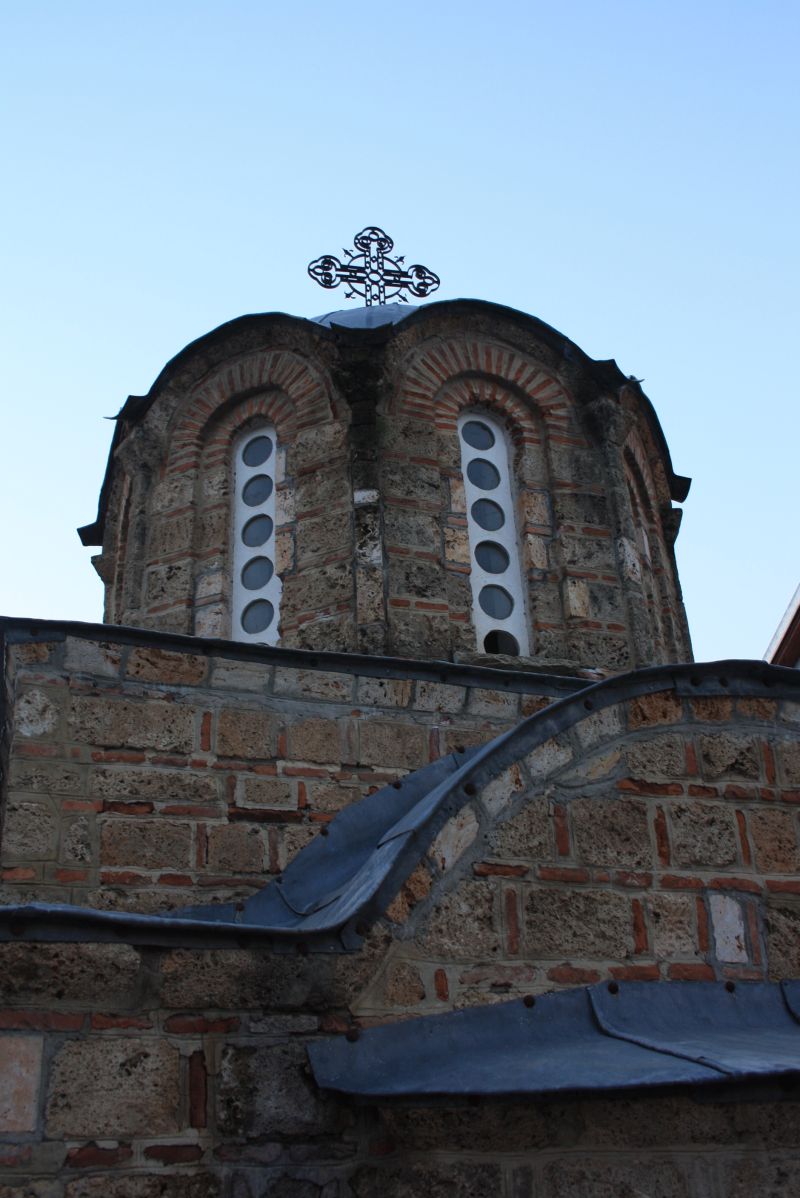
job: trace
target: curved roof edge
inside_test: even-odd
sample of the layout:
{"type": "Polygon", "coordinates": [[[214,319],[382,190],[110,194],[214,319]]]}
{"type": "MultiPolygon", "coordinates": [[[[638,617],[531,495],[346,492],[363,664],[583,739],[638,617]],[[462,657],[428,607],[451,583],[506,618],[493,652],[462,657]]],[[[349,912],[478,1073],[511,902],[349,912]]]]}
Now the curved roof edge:
{"type": "Polygon", "coordinates": [[[162,946],[235,947],[265,945],[286,951],[300,943],[321,952],[354,951],[362,944],[366,927],[378,920],[421,858],[445,818],[465,804],[476,789],[547,740],[605,708],[636,697],[670,689],[682,696],[696,697],[714,695],[800,699],[800,672],[759,661],[736,661],[652,667],[596,683],[546,707],[483,746],[445,757],[402,778],[400,787],[385,787],[344,809],[328,825],[328,836],[314,838],[291,862],[280,879],[273,880],[241,904],[235,902],[186,907],[165,915],[145,915],[40,903],[0,906],[0,940],[69,941],[115,941],[162,946]]]}
{"type": "Polygon", "coordinates": [[[144,418],[160,392],[197,353],[259,324],[268,325],[285,322],[314,330],[316,334],[337,339],[343,336],[384,341],[401,325],[403,330],[432,318],[454,312],[487,311],[526,328],[532,328],[560,353],[575,356],[600,387],[615,388],[626,386],[634,388],[642,404],[644,414],[664,463],[672,499],[682,503],[688,494],[692,479],[674,472],[669,449],[654,406],[635,379],[624,375],[614,359],[596,360],[587,355],[574,341],[536,316],[511,307],[484,300],[460,298],[434,302],[420,306],[384,305],[392,313],[387,321],[372,315],[361,324],[361,312],[373,313],[375,309],[342,309],[313,319],[280,312],[272,312],[242,315],[220,325],[190,342],[165,364],[146,395],[128,397],[116,417],[116,424],[99,498],[97,515],[94,521],[77,529],[83,546],[102,546],[114,454],[124,435],[144,418]]]}

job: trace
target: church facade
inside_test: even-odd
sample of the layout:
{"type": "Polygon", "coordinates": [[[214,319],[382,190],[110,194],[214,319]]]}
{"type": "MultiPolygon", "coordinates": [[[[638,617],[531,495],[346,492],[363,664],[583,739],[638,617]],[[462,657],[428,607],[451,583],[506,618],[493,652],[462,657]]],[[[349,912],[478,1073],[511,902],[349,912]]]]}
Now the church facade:
{"type": "Polygon", "coordinates": [[[79,530],[106,588],[103,626],[3,619],[2,808],[0,1195],[4,1198],[364,1198],[368,1195],[747,1195],[800,1189],[800,1128],[793,1080],[799,1067],[800,676],[759,662],[694,664],[673,550],[689,480],[675,473],[655,411],[637,383],[530,315],[465,299],[412,309],[389,303],[307,321],[280,314],[242,317],[191,344],[166,366],[147,396],[129,398],[118,419],[96,521],[79,530]]]}

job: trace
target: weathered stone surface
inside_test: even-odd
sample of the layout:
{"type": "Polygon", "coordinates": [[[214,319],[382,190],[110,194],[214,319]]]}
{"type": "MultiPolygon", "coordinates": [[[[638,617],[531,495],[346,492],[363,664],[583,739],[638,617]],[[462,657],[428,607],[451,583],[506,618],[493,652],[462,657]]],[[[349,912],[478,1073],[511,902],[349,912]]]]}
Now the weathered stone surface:
{"type": "Polygon", "coordinates": [[[426,911],[426,917],[420,933],[419,943],[422,951],[428,957],[459,960],[484,959],[499,951],[500,942],[495,913],[495,891],[490,885],[481,881],[463,881],[455,890],[441,898],[433,909],[426,911]]]}
{"type": "Polygon", "coordinates": [[[786,785],[793,787],[800,787],[800,742],[784,742],[776,746],[776,756],[779,762],[782,777],[786,785]]]}
{"type": "Polygon", "coordinates": [[[69,636],[66,641],[65,658],[65,668],[72,672],[104,677],[114,677],[118,674],[122,656],[120,646],[109,642],[97,642],[69,636]]]}
{"type": "Polygon", "coordinates": [[[729,896],[721,894],[709,894],[708,899],[716,956],[721,961],[731,963],[745,963],[748,958],[744,914],[741,903],[729,896]]]}
{"type": "Polygon", "coordinates": [[[388,1198],[418,1198],[421,1194],[429,1198],[484,1198],[501,1193],[502,1176],[499,1165],[470,1162],[440,1163],[418,1162],[410,1164],[394,1164],[382,1169],[367,1167],[360,1169],[349,1180],[354,1198],[374,1198],[377,1194],[388,1198]]]}
{"type": "Polygon", "coordinates": [[[289,808],[296,806],[294,793],[290,782],[283,779],[263,777],[247,777],[242,780],[242,792],[239,798],[240,805],[261,808],[289,808]]]}
{"type": "Polygon", "coordinates": [[[33,688],[22,693],[16,703],[14,715],[14,725],[19,735],[25,738],[32,738],[48,735],[54,731],[58,722],[59,710],[54,696],[47,694],[43,689],[33,688]]]}
{"type": "Polygon", "coordinates": [[[289,1044],[266,1047],[227,1045],[222,1052],[216,1090],[216,1108],[218,1125],[223,1134],[236,1137],[283,1134],[318,1134],[341,1129],[344,1115],[335,1104],[321,1102],[306,1071],[307,1056],[301,1044],[289,1044]]]}
{"type": "Polygon", "coordinates": [[[426,990],[418,969],[412,964],[407,962],[391,963],[387,970],[384,985],[384,998],[386,1003],[393,1006],[407,1007],[415,1005],[423,1001],[426,996],[426,990]]]}
{"type": "Polygon", "coordinates": [[[481,788],[480,797],[481,804],[490,816],[495,816],[509,806],[525,787],[520,766],[515,763],[481,788]]]}
{"type": "Polygon", "coordinates": [[[661,961],[671,961],[676,958],[698,958],[700,954],[697,939],[695,897],[687,895],[653,894],[647,899],[649,908],[652,931],[652,949],[656,958],[661,961]]]}
{"type": "Polygon", "coordinates": [[[749,815],[749,825],[757,868],[763,872],[792,873],[797,872],[800,867],[800,854],[798,844],[796,815],[791,811],[778,809],[754,810],[749,815]]]}
{"type": "Polygon", "coordinates": [[[310,1004],[315,1007],[327,1000],[330,971],[330,962],[317,956],[296,957],[285,954],[273,956],[266,952],[240,950],[218,951],[195,951],[181,949],[165,954],[162,965],[162,1002],[167,1007],[180,1009],[233,1008],[261,1008],[272,1005],[279,1009],[301,1009],[310,1004]]]}
{"type": "Polygon", "coordinates": [[[292,758],[303,761],[332,763],[338,765],[341,759],[340,726],[337,721],[318,717],[314,717],[294,723],[289,730],[289,753],[292,758]]]}
{"type": "Polygon", "coordinates": [[[586,864],[598,866],[620,866],[634,869],[650,865],[653,855],[649,831],[648,810],[645,803],[636,799],[598,799],[573,799],[568,806],[578,858],[586,864]]]}
{"type": "Polygon", "coordinates": [[[689,1180],[679,1161],[664,1158],[635,1161],[610,1161],[602,1156],[573,1159],[562,1159],[549,1162],[544,1166],[541,1187],[537,1186],[535,1198],[623,1198],[638,1198],[639,1194],[652,1198],[693,1198],[689,1180]]]}
{"type": "Polygon", "coordinates": [[[529,888],[526,895],[524,911],[525,927],[525,942],[529,956],[559,959],[566,957],[583,957],[595,959],[624,959],[634,951],[631,906],[628,896],[601,890],[580,890],[562,886],[557,889],[529,888]]]}
{"type": "Polygon", "coordinates": [[[55,810],[47,799],[15,797],[7,803],[2,840],[3,856],[22,858],[28,860],[40,860],[54,856],[59,833],[59,822],[55,810]]]}
{"type": "Polygon", "coordinates": [[[66,1042],[57,1052],[51,1067],[46,1117],[48,1135],[93,1138],[108,1136],[174,1134],[180,1126],[180,1063],[178,1050],[165,1041],[152,1038],[109,1037],[95,1040],[66,1042]]]}
{"type": "Polygon", "coordinates": [[[205,1170],[201,1174],[161,1173],[145,1174],[138,1173],[112,1174],[95,1174],[69,1181],[64,1191],[64,1198],[219,1198],[222,1192],[222,1180],[205,1170]]]}
{"type": "Polygon", "coordinates": [[[552,819],[549,810],[549,800],[543,798],[527,799],[519,811],[507,821],[498,825],[488,836],[488,842],[492,855],[517,860],[535,861],[541,859],[550,859],[553,855],[552,819]]]}
{"type": "Polygon", "coordinates": [[[673,863],[683,866],[720,867],[730,865],[737,860],[737,841],[734,813],[721,804],[698,803],[673,803],[668,810],[672,831],[673,863]]]}
{"type": "Polygon", "coordinates": [[[172,652],[152,646],[135,648],[131,653],[126,666],[126,675],[131,678],[147,681],[158,681],[164,683],[182,685],[197,685],[203,681],[207,673],[208,663],[206,658],[196,654],[172,652]]]}
{"type": "Polygon", "coordinates": [[[218,755],[226,757],[253,759],[262,759],[274,756],[276,748],[277,718],[271,713],[245,708],[240,709],[228,708],[219,713],[216,744],[218,755]]]}
{"type": "Polygon", "coordinates": [[[262,874],[265,870],[267,847],[266,834],[262,828],[251,825],[236,824],[211,828],[208,833],[208,855],[207,862],[210,869],[229,873],[251,873],[262,874]]]}
{"type": "Polygon", "coordinates": [[[759,772],[758,754],[755,747],[745,735],[725,732],[698,736],[702,771],[705,777],[712,782],[723,776],[738,779],[757,779],[759,772]]]}
{"type": "Polygon", "coordinates": [[[418,710],[427,711],[454,713],[463,709],[465,701],[465,688],[451,684],[422,681],[417,681],[414,705],[418,710]]]}
{"type": "Polygon", "coordinates": [[[130,866],[148,869],[168,868],[174,870],[184,870],[191,865],[192,827],[189,823],[163,819],[148,819],[125,817],[112,817],[101,820],[100,841],[101,862],[105,865],[130,866]]]}
{"type": "Polygon", "coordinates": [[[88,783],[91,794],[101,798],[128,802],[147,801],[155,803],[213,804],[219,800],[218,778],[206,772],[196,770],[161,768],[154,765],[143,767],[124,765],[96,766],[91,772],[88,783]]]}
{"type": "Polygon", "coordinates": [[[43,1048],[42,1036],[0,1034],[0,1135],[35,1132],[37,1123],[37,1104],[43,1048]]]}
{"type": "Polygon", "coordinates": [[[365,764],[413,769],[418,768],[427,761],[427,731],[422,727],[365,719],[359,725],[360,761],[365,764]]]}
{"type": "Polygon", "coordinates": [[[124,746],[186,753],[192,748],[195,714],[192,708],[171,702],[147,701],[138,702],[116,698],[73,697],[70,720],[71,732],[74,740],[109,748],[124,746]]]}
{"type": "Polygon", "coordinates": [[[766,911],[765,920],[769,969],[769,976],[773,979],[797,978],[800,974],[800,904],[788,898],[784,901],[773,899],[766,911]]]}
{"type": "Polygon", "coordinates": [[[429,856],[444,873],[453,866],[474,841],[479,829],[477,818],[473,809],[468,805],[450,819],[437,835],[429,851],[429,856]]]}
{"type": "Polygon", "coordinates": [[[62,1000],[66,1003],[74,1001],[93,1001],[102,993],[104,1004],[131,1003],[134,998],[140,971],[140,954],[133,947],[119,944],[41,944],[29,942],[0,944],[0,988],[4,1001],[31,1002],[62,1000]]]}
{"type": "Polygon", "coordinates": [[[800,1192],[800,1156],[795,1154],[777,1159],[762,1157],[730,1161],[723,1164],[723,1192],[727,1198],[753,1198],[754,1194],[761,1198],[786,1198],[800,1192]]]}
{"type": "Polygon", "coordinates": [[[625,756],[627,760],[629,772],[633,777],[645,779],[661,778],[669,782],[682,777],[686,772],[686,739],[680,736],[671,734],[652,735],[645,740],[629,741],[625,748],[625,756]]]}

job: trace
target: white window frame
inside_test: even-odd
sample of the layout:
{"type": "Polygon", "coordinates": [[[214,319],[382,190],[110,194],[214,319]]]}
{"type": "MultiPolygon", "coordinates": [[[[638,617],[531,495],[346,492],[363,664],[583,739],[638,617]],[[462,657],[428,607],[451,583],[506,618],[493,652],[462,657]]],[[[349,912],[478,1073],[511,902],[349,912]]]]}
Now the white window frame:
{"type": "Polygon", "coordinates": [[[248,643],[274,645],[279,641],[279,622],[282,581],[277,571],[276,550],[276,478],[278,447],[274,425],[259,425],[251,428],[237,438],[233,446],[233,477],[232,562],[231,639],[248,643]],[[242,617],[249,604],[262,598],[273,606],[273,617],[268,627],[258,632],[246,632],[242,625],[242,617]],[[247,589],[242,582],[242,572],[249,561],[262,556],[267,557],[273,564],[272,574],[266,585],[258,589],[247,589]],[[261,515],[268,516],[272,523],[271,533],[262,545],[254,547],[245,545],[242,538],[243,529],[250,519],[261,515]],[[273,484],[268,498],[256,506],[246,505],[241,497],[248,481],[261,474],[266,474],[273,484]],[[246,446],[258,436],[269,436],[274,446],[265,463],[250,467],[244,462],[243,455],[246,446]]]}
{"type": "Polygon", "coordinates": [[[472,592],[472,617],[479,652],[490,652],[483,647],[486,636],[494,630],[510,633],[519,645],[519,656],[528,656],[530,652],[526,598],[523,582],[510,471],[510,458],[507,433],[502,423],[481,409],[472,409],[460,413],[457,424],[466,502],[471,567],[470,580],[472,592]],[[503,620],[489,616],[480,605],[481,590],[488,585],[501,586],[511,597],[513,605],[510,615],[503,620]],[[476,557],[477,546],[484,541],[496,543],[506,551],[509,561],[507,568],[501,573],[486,572],[479,564],[476,557]],[[490,499],[502,509],[505,519],[501,529],[491,531],[481,528],[472,516],[472,506],[479,499],[490,499]],[[484,459],[496,468],[500,480],[496,489],[488,490],[475,486],[468,477],[469,463],[476,459],[484,459]],[[464,440],[462,433],[464,425],[475,419],[488,427],[494,435],[494,444],[488,449],[475,449],[464,440]]]}

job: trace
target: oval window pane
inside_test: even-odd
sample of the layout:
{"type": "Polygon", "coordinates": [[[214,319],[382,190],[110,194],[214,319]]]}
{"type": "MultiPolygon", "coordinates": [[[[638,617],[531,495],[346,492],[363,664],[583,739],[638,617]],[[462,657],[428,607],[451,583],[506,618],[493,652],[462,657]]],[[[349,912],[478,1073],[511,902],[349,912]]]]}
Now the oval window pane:
{"type": "Polygon", "coordinates": [[[485,459],[478,458],[470,461],[467,467],[467,477],[473,485],[483,490],[494,490],[500,483],[500,474],[496,467],[485,459]]]}
{"type": "Polygon", "coordinates": [[[245,446],[242,453],[242,459],[245,465],[252,467],[261,465],[269,459],[273,446],[272,440],[268,437],[263,435],[259,435],[248,442],[245,446]]]}
{"type": "Polygon", "coordinates": [[[505,517],[502,509],[496,502],[486,499],[479,499],[474,502],[471,508],[471,516],[481,528],[487,531],[495,531],[501,528],[505,522],[505,517]]]}
{"type": "Polygon", "coordinates": [[[261,556],[252,559],[243,568],[241,574],[242,585],[249,590],[257,590],[267,585],[273,575],[273,563],[269,558],[261,556]]]}
{"type": "Polygon", "coordinates": [[[484,639],[484,649],[486,653],[501,654],[515,656],[519,656],[519,645],[515,637],[508,632],[502,630],[496,629],[489,632],[484,639]]]}
{"type": "Polygon", "coordinates": [[[475,557],[479,566],[488,573],[499,574],[504,572],[509,566],[509,554],[501,545],[487,540],[476,545],[475,557]]]}
{"type": "Polygon", "coordinates": [[[268,515],[260,515],[252,518],[246,523],[242,531],[242,542],[249,547],[257,547],[263,545],[271,536],[273,528],[273,521],[268,515]]]}
{"type": "Polygon", "coordinates": [[[495,443],[495,436],[491,429],[481,421],[475,420],[469,420],[462,426],[461,435],[465,442],[474,449],[483,450],[491,448],[495,443]]]}
{"type": "Polygon", "coordinates": [[[263,473],[249,480],[243,488],[242,497],[244,503],[248,506],[257,506],[265,502],[272,493],[273,486],[272,479],[263,473]]]}
{"type": "Polygon", "coordinates": [[[242,613],[241,624],[245,632],[252,634],[262,632],[268,628],[273,619],[274,613],[273,605],[268,600],[260,599],[249,604],[242,613]]]}
{"type": "Polygon", "coordinates": [[[504,588],[494,585],[487,585],[482,588],[479,594],[479,603],[483,611],[492,618],[500,620],[506,619],[511,613],[513,609],[513,600],[511,596],[504,588]]]}

